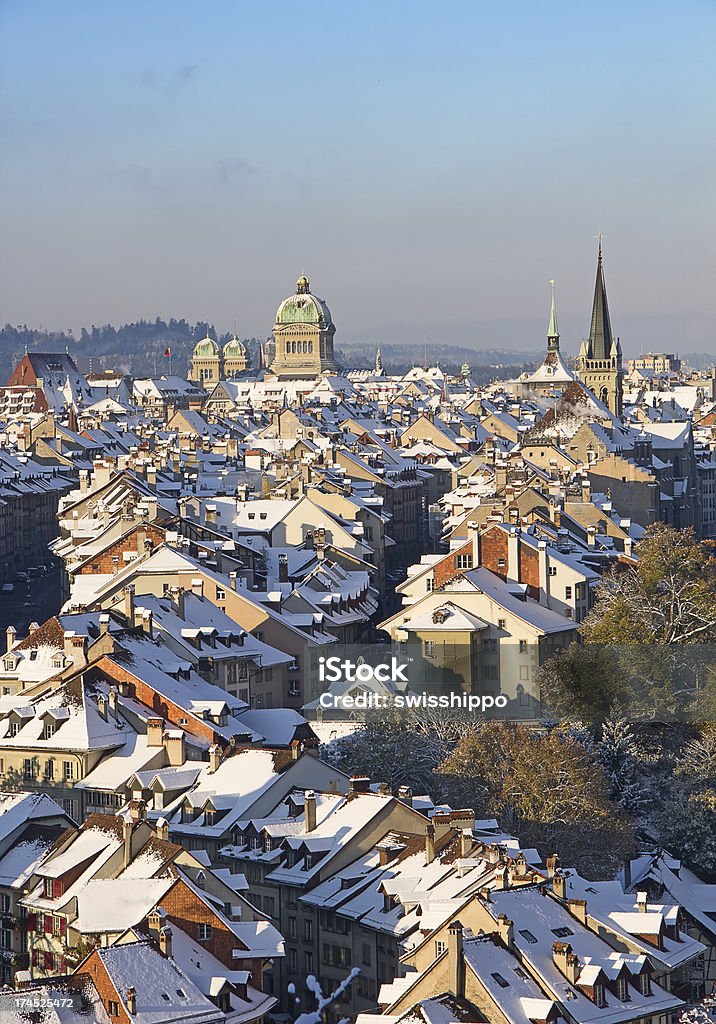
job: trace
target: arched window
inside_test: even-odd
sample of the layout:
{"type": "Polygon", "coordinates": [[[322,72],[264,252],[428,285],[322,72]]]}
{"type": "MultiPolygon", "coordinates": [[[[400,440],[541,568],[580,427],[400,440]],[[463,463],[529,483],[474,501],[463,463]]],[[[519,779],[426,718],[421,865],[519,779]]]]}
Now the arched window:
{"type": "Polygon", "coordinates": [[[308,343],[308,352],[311,353],[313,352],[313,343],[314,342],[310,341],[308,343]]]}

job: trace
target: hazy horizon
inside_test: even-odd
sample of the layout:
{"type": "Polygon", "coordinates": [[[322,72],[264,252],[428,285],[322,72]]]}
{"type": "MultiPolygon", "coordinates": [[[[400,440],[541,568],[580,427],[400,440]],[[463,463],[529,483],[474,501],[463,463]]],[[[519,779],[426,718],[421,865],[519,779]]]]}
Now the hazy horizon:
{"type": "Polygon", "coordinates": [[[603,231],[607,286],[613,325],[627,356],[649,349],[702,352],[716,350],[714,198],[713,68],[716,10],[710,3],[602,3],[598,12],[560,0],[546,8],[515,0],[499,6],[456,2],[439,9],[428,3],[348,6],[320,3],[171,2],[82,4],[79,0],[5,0],[0,7],[0,109],[4,151],[0,180],[4,248],[0,257],[1,321],[55,329],[171,317],[205,320],[245,337],[269,335],[276,307],[305,269],[317,294],[328,299],[337,327],[336,342],[428,342],[536,351],[544,346],[551,278],[555,278],[563,349],[574,354],[589,327],[598,231],[603,231]]]}

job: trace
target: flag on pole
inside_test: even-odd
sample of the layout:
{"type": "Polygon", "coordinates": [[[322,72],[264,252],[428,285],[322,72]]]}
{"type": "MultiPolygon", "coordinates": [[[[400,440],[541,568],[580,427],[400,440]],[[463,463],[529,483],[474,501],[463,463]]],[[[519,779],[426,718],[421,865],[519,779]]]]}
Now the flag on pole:
{"type": "Polygon", "coordinates": [[[171,355],[171,349],[168,345],[164,352],[164,356],[166,357],[170,357],[171,355]]]}

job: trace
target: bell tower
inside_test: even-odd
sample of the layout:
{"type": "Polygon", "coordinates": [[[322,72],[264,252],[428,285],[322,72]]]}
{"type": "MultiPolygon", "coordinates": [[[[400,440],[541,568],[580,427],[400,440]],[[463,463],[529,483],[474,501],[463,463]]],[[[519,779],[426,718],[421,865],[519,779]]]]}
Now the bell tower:
{"type": "Polygon", "coordinates": [[[577,371],[580,379],[615,416],[621,417],[623,407],[623,384],[622,352],[619,338],[612,333],[603,268],[602,234],[598,236],[598,259],[589,338],[582,341],[577,362],[577,371]]]}

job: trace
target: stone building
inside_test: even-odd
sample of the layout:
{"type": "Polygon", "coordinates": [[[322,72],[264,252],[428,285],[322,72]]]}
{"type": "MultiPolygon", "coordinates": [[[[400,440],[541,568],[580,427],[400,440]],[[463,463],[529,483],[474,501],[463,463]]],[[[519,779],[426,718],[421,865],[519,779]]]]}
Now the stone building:
{"type": "Polygon", "coordinates": [[[335,330],[330,311],[325,301],[312,294],[308,278],[303,274],[298,279],[295,294],[285,299],[278,308],[273,332],[275,341],[275,356],[271,366],[272,373],[279,377],[313,377],[325,372],[334,372],[338,370],[333,347],[335,330]]]}
{"type": "Polygon", "coordinates": [[[205,338],[198,342],[193,351],[188,379],[199,383],[204,386],[217,384],[220,380],[233,378],[247,369],[248,363],[246,346],[234,336],[221,349],[218,343],[207,334],[205,338]]]}
{"type": "Polygon", "coordinates": [[[623,404],[622,391],[623,370],[620,340],[612,334],[603,268],[602,250],[600,239],[597,269],[589,338],[582,341],[577,362],[577,370],[579,378],[609,409],[616,416],[621,416],[623,404]]]}

